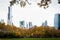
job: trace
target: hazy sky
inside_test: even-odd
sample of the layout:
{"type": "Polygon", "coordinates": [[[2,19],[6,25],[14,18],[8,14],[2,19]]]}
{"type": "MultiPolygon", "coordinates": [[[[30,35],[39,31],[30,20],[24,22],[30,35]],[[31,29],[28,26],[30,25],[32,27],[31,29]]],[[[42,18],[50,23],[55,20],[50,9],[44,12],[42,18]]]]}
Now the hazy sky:
{"type": "MultiPolygon", "coordinates": [[[[33,4],[29,5],[28,4],[23,8],[20,7],[20,4],[16,5],[16,3],[12,8],[13,22],[14,25],[19,26],[19,21],[24,20],[27,22],[31,21],[34,25],[41,25],[46,19],[47,21],[49,26],[54,26],[54,16],[56,13],[60,13],[60,4],[56,3],[59,1],[55,0],[52,0],[52,2],[53,3],[49,4],[49,8],[45,9],[41,8],[38,6],[37,7],[37,2],[41,1],[39,0],[30,0],[32,1],[28,0],[31,1],[29,2],[33,4]]],[[[7,17],[8,11],[9,1],[12,1],[10,0],[0,0],[0,20],[3,19],[4,19],[5,23],[7,23],[7,17]]]]}

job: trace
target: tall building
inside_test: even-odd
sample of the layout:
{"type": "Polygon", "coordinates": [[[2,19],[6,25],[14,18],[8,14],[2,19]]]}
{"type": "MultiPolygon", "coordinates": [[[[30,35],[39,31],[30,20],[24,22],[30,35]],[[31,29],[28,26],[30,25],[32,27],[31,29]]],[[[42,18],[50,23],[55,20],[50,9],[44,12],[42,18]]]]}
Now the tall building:
{"type": "Polygon", "coordinates": [[[32,22],[27,22],[26,24],[26,28],[29,28],[27,29],[32,28],[33,24],[32,26],[32,22]]]}
{"type": "Polygon", "coordinates": [[[29,26],[27,22],[26,24],[26,28],[29,28],[29,26]]]}
{"type": "Polygon", "coordinates": [[[32,26],[32,22],[29,22],[29,28],[33,27],[32,26]]]}
{"type": "Polygon", "coordinates": [[[5,19],[1,19],[0,21],[1,23],[5,23],[4,20],[5,19]]]}
{"type": "Polygon", "coordinates": [[[44,23],[42,23],[42,26],[44,26],[44,23]]]}
{"type": "Polygon", "coordinates": [[[47,19],[45,22],[45,26],[49,26],[47,24],[47,19]]]}
{"type": "Polygon", "coordinates": [[[25,21],[20,21],[20,27],[25,28],[25,21]]]}
{"type": "Polygon", "coordinates": [[[56,29],[60,29],[60,14],[55,14],[54,21],[55,30],[56,29]]]}
{"type": "Polygon", "coordinates": [[[42,26],[48,26],[47,23],[47,19],[43,24],[42,22],[42,26]]]}
{"type": "Polygon", "coordinates": [[[12,6],[8,6],[8,13],[7,24],[12,25],[12,6]]]}

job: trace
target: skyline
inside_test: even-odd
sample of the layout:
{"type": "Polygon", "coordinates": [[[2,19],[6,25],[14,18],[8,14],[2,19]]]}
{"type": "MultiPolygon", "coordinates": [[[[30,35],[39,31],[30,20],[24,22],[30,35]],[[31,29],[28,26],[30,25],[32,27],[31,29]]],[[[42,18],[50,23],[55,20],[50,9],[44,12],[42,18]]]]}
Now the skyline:
{"type": "MultiPolygon", "coordinates": [[[[35,2],[31,1],[32,2],[34,2],[30,5],[27,4],[24,8],[19,7],[21,6],[20,5],[16,5],[16,3],[12,8],[12,13],[13,17],[12,20],[13,18],[13,23],[15,26],[19,26],[19,21],[23,20],[27,21],[31,21],[34,25],[38,25],[39,27],[46,19],[47,21],[49,26],[54,26],[54,16],[56,13],[60,13],[60,7],[59,9],[60,6],[57,2],[57,0],[54,1],[52,0],[52,2],[53,3],[49,4],[49,8],[45,9],[41,8],[40,7],[36,5],[36,0],[35,2]]],[[[4,19],[5,23],[7,23],[7,17],[8,11],[9,1],[8,0],[4,1],[5,0],[0,0],[0,19],[4,19]],[[5,2],[2,2],[3,1],[5,2]],[[4,10],[3,11],[3,9],[4,9],[4,10]]]]}

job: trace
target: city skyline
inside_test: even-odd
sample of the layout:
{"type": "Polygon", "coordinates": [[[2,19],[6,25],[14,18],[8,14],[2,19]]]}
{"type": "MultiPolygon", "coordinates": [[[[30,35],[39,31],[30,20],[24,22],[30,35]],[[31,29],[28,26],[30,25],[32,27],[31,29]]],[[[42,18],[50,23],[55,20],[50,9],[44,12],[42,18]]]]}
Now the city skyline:
{"type": "Polygon", "coordinates": [[[32,28],[34,25],[33,26],[32,22],[28,22],[24,20],[23,20],[18,23],[20,23],[20,27],[23,28],[32,28]]]}
{"type": "MultiPolygon", "coordinates": [[[[54,26],[54,16],[55,14],[60,13],[60,5],[57,2],[56,0],[54,1],[52,0],[53,3],[50,4],[49,6],[49,8],[46,9],[41,8],[38,6],[36,4],[37,3],[36,1],[34,2],[32,1],[31,2],[33,2],[32,5],[28,5],[27,3],[26,7],[22,8],[20,7],[20,5],[17,5],[16,4],[12,7],[12,15],[13,15],[13,20],[12,20],[14,25],[19,27],[19,22],[20,20],[31,21],[33,23],[33,25],[37,25],[40,26],[44,21],[47,20],[49,26],[54,26]],[[35,3],[36,2],[36,3],[35,3]],[[34,3],[35,3],[35,4],[34,3]]],[[[9,1],[8,0],[4,1],[4,0],[0,0],[0,19],[4,19],[5,23],[7,23],[8,6],[9,6],[9,1],[11,1],[9,0],[9,1]]]]}

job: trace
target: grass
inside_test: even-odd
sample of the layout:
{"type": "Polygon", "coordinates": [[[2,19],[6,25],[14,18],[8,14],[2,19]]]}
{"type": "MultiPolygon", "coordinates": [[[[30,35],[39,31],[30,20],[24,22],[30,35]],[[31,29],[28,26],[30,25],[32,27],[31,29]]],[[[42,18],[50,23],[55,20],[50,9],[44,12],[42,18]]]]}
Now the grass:
{"type": "Polygon", "coordinates": [[[60,40],[60,38],[0,38],[0,40],[60,40]]]}

